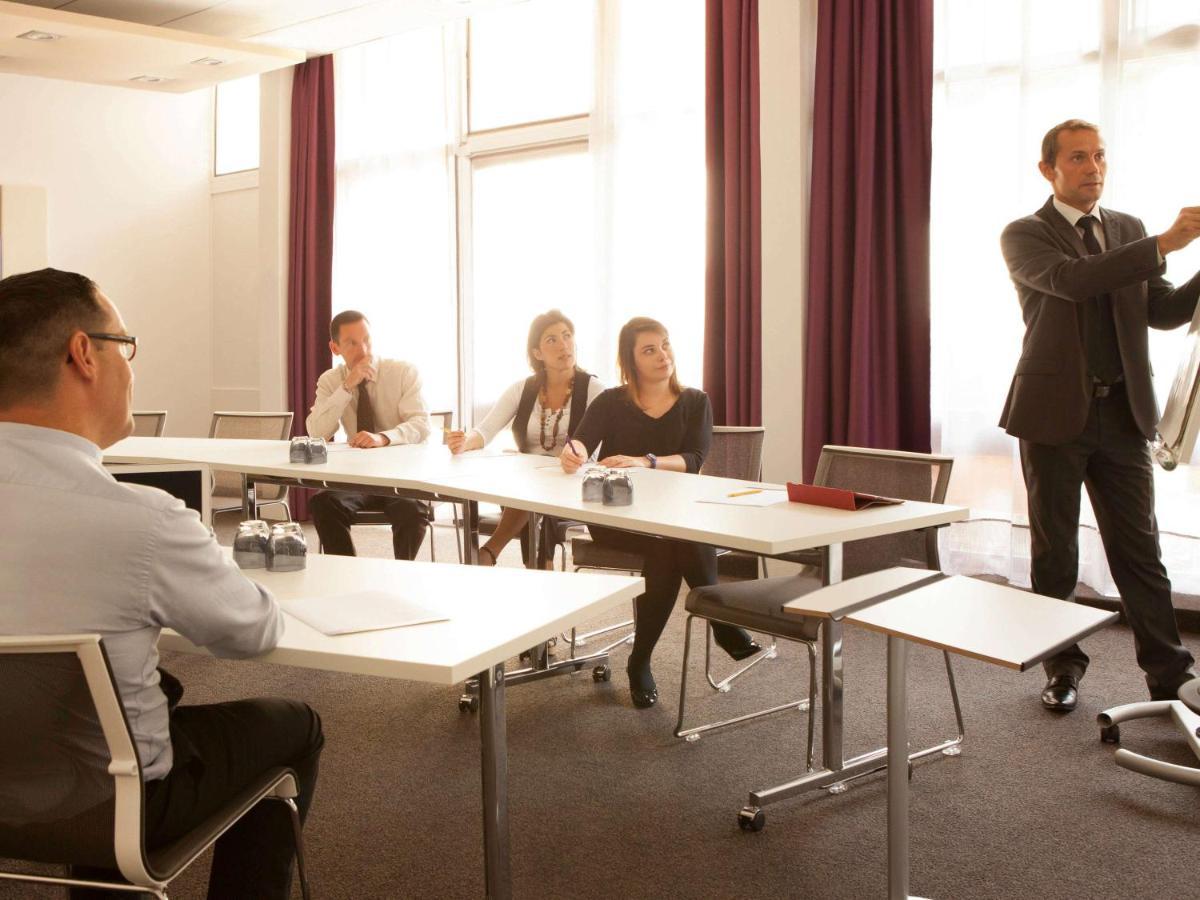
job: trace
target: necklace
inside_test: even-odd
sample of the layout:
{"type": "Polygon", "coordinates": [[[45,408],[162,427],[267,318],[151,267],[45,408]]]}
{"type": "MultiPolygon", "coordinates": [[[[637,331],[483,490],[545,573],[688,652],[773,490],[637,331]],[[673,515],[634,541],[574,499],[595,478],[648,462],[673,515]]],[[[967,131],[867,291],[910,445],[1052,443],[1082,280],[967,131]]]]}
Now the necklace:
{"type": "Polygon", "coordinates": [[[540,424],[539,443],[543,450],[550,451],[554,449],[557,442],[561,420],[568,406],[573,390],[573,380],[569,382],[566,395],[560,407],[556,412],[550,409],[547,392],[544,386],[539,393],[539,401],[542,407],[542,414],[540,418],[540,424]],[[546,440],[547,429],[552,415],[554,420],[549,442],[548,444],[546,440]]]}

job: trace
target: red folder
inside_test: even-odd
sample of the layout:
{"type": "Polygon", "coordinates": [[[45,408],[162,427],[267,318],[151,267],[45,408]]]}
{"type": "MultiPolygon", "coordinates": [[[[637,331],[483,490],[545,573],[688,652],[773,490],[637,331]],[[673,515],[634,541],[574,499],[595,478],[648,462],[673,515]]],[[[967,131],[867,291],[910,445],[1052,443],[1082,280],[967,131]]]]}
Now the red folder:
{"type": "Polygon", "coordinates": [[[903,500],[843,489],[809,485],[787,482],[787,489],[789,501],[852,511],[874,506],[901,504],[903,500]]]}

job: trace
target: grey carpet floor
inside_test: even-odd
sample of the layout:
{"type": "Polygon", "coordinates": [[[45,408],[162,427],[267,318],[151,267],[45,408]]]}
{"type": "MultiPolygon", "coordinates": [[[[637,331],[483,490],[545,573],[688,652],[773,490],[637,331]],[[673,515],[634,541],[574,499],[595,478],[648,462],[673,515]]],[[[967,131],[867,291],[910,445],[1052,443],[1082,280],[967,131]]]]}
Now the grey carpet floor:
{"type": "MultiPolygon", "coordinates": [[[[791,713],[706,736],[691,745],[674,738],[684,617],[677,611],[654,658],[663,702],[651,711],[633,710],[623,678],[624,648],[615,651],[613,682],[595,685],[587,672],[510,688],[507,693],[513,884],[517,898],[732,898],[749,896],[863,898],[886,896],[886,786],[882,773],[854,782],[843,796],[815,793],[768,808],[765,831],[743,834],[735,821],[748,792],[800,774],[806,714],[791,713]]],[[[1047,713],[1039,705],[1040,673],[1020,675],[961,658],[954,661],[968,729],[962,756],[920,761],[911,783],[911,890],[930,898],[1197,898],[1196,855],[1200,837],[1200,792],[1121,771],[1099,739],[1094,715],[1107,706],[1145,698],[1128,628],[1113,626],[1085,642],[1093,660],[1077,711],[1064,716],[1047,713]]],[[[303,698],[322,714],[327,737],[318,792],[305,835],[316,898],[479,897],[483,895],[478,727],[474,716],[457,710],[459,690],[271,665],[171,654],[163,661],[187,686],[186,702],[208,702],[264,693],[303,698]]],[[[884,739],[885,642],[879,635],[846,628],[846,738],[848,755],[880,746],[884,739]]],[[[696,695],[696,717],[733,715],[799,691],[806,676],[802,649],[785,645],[780,659],[762,665],[726,695],[696,695]]],[[[911,735],[916,747],[950,736],[953,720],[940,653],[916,647],[910,667],[911,735]]],[[[1197,762],[1167,721],[1147,720],[1124,727],[1124,745],[1180,764],[1197,762]]],[[[203,858],[171,891],[174,898],[203,898],[207,861],[203,858]]],[[[387,555],[387,529],[357,529],[361,552],[387,555]]],[[[60,897],[52,889],[0,886],[0,897],[60,897]]],[[[438,528],[439,559],[453,559],[448,528],[438,528]]],[[[1188,645],[1200,656],[1200,640],[1189,634],[1188,645]]],[[[501,561],[517,564],[510,550],[501,561]]]]}

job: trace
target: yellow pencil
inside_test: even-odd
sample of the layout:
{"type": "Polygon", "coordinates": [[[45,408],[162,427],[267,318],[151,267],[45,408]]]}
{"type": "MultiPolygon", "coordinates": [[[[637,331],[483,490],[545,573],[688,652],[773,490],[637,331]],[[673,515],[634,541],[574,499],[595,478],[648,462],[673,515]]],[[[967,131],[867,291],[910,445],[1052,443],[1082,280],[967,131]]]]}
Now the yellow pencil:
{"type": "Polygon", "coordinates": [[[749,489],[730,493],[726,496],[732,498],[761,493],[763,489],[749,489]]]}

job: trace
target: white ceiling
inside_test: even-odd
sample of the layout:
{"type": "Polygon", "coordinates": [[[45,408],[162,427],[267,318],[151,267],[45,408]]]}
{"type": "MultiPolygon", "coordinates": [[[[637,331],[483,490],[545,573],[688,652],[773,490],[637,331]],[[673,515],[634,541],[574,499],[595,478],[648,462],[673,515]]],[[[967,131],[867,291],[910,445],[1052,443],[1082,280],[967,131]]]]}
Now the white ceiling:
{"type": "Polygon", "coordinates": [[[216,37],[248,41],[276,47],[300,49],[312,57],[396,33],[461,18],[477,11],[513,3],[521,0],[17,0],[24,5],[186,31],[216,37]]]}

